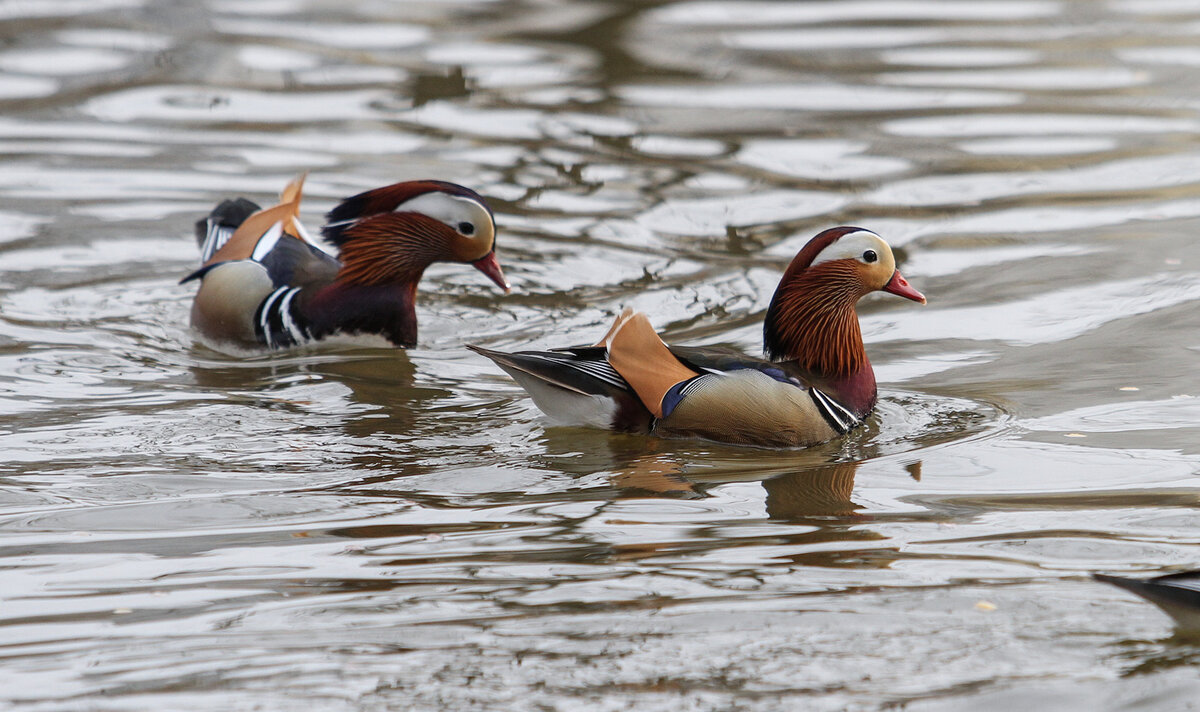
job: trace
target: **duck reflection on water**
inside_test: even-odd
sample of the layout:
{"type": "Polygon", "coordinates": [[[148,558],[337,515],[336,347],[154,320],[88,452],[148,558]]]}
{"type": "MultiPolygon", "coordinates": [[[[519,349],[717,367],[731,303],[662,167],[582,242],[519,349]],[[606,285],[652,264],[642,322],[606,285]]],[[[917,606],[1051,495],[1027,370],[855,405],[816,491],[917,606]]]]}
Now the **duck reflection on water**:
{"type": "Polygon", "coordinates": [[[669,456],[650,455],[635,458],[612,475],[610,482],[630,494],[641,495],[647,493],[668,496],[696,497],[703,496],[703,490],[714,485],[743,481],[759,481],[764,489],[767,513],[771,518],[784,520],[809,517],[838,517],[854,515],[860,507],[852,501],[854,481],[859,462],[818,464],[780,472],[775,468],[762,472],[746,471],[742,469],[690,472],[684,462],[669,456]]]}

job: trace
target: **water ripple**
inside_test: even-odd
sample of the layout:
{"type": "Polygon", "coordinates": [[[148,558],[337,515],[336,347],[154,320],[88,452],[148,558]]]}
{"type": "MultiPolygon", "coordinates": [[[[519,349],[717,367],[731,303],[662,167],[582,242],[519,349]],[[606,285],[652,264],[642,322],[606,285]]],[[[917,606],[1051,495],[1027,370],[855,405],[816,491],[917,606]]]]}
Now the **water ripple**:
{"type": "Polygon", "coordinates": [[[1031,677],[1057,708],[1184,704],[1196,698],[1192,653],[1154,609],[1087,580],[1092,569],[1157,573],[1196,565],[1196,434],[1197,172],[1196,5],[1188,0],[982,0],[594,3],[307,3],[290,0],[214,0],[196,5],[117,0],[0,1],[11,40],[0,56],[0,360],[0,630],[0,704],[42,709],[286,709],[299,697],[318,709],[954,709],[1027,705],[1031,677]],[[594,342],[624,305],[646,310],[668,341],[760,348],[764,312],[786,264],[813,233],[835,224],[864,224],[889,238],[902,271],[930,297],[925,309],[883,294],[858,303],[881,394],[875,413],[848,437],[801,451],[769,451],[556,426],[466,341],[513,349],[594,342]],[[192,287],[175,284],[196,262],[191,223],[220,199],[242,194],[264,204],[305,168],[308,224],[345,196],[407,178],[440,177],[480,189],[497,213],[499,254],[515,290],[502,296],[461,264],[428,270],[418,298],[420,345],[404,352],[335,344],[277,355],[214,353],[187,329],[192,287]]]}

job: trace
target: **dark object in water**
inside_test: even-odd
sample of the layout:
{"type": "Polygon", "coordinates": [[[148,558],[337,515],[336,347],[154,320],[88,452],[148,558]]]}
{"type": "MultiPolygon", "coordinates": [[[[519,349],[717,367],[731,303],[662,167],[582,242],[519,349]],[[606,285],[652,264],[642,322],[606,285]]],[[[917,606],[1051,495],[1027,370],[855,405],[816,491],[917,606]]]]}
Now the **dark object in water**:
{"type": "Polygon", "coordinates": [[[1200,570],[1196,570],[1162,576],[1143,580],[1112,576],[1103,574],[1093,574],[1093,578],[1116,586],[1136,594],[1155,604],[1174,619],[1181,633],[1200,635],[1200,570]]]}

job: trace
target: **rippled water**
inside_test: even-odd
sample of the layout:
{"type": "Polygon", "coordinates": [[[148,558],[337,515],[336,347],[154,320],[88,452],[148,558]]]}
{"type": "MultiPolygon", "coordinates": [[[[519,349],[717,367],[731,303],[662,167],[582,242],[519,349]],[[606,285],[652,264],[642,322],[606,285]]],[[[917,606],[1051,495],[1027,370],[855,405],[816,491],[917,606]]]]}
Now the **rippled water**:
{"type": "Polygon", "coordinates": [[[863,0],[800,2],[432,2],[0,0],[0,545],[0,706],[39,710],[548,709],[1175,709],[1196,701],[1198,648],[1174,638],[1169,619],[1118,590],[1089,581],[1088,572],[1158,572],[1200,565],[1200,265],[1195,238],[1200,226],[1200,7],[1190,0],[863,0]],[[882,389],[878,414],[851,438],[802,452],[770,452],[553,427],[493,365],[461,346],[557,346],[595,338],[623,305],[644,309],[672,340],[758,348],[761,318],[784,264],[819,229],[844,222],[872,228],[896,244],[905,275],[931,298],[924,310],[882,295],[862,303],[863,328],[882,389]],[[516,290],[504,297],[470,269],[438,267],[423,282],[421,347],[405,352],[340,347],[237,360],[198,346],[186,327],[192,288],[176,284],[197,263],[191,221],[233,193],[265,201],[301,170],[311,170],[304,213],[312,225],[340,197],[405,178],[433,176],[477,187],[497,209],[501,258],[516,290]]]}

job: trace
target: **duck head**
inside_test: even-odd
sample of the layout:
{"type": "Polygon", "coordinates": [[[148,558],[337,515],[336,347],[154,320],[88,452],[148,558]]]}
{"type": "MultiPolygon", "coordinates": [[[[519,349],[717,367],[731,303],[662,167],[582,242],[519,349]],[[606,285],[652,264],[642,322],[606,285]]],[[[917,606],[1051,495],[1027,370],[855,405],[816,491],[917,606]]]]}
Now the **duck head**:
{"type": "MultiPolygon", "coordinates": [[[[793,259],[784,274],[767,311],[764,328],[764,350],[771,360],[795,360],[818,377],[838,381],[851,379],[871,369],[863,345],[855,307],[860,298],[873,291],[884,291],[924,304],[926,298],[910,285],[896,268],[895,258],[889,245],[875,233],[857,227],[843,226],[825,230],[810,240],[793,259]]],[[[870,389],[873,400],[874,376],[870,375],[870,389]]]]}
{"type": "Polygon", "coordinates": [[[509,287],[495,254],[495,226],[492,212],[483,197],[471,190],[452,183],[430,180],[398,183],[358,194],[345,200],[327,214],[328,223],[322,230],[324,237],[338,247],[342,267],[337,279],[339,283],[363,286],[378,286],[398,283],[415,285],[426,268],[434,262],[469,262],[507,293],[509,287]]]}

